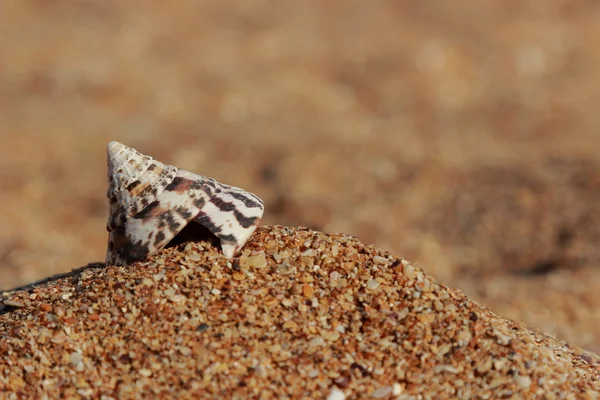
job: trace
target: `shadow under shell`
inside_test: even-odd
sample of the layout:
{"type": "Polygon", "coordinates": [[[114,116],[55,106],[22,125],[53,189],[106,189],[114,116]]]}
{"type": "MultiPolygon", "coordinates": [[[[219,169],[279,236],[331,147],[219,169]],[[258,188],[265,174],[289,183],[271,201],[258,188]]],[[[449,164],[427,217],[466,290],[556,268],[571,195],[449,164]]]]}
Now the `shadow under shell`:
{"type": "Polygon", "coordinates": [[[203,241],[210,242],[214,247],[219,247],[220,241],[209,229],[202,225],[198,223],[192,221],[185,226],[169,243],[165,246],[166,248],[173,247],[186,243],[191,242],[196,242],[203,241]]]}

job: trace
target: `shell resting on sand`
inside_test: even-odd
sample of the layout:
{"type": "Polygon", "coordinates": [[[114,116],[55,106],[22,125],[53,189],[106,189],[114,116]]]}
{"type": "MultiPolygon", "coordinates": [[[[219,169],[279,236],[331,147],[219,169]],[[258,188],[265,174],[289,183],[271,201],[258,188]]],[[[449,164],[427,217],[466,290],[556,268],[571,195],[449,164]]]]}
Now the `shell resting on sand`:
{"type": "Polygon", "coordinates": [[[223,253],[228,258],[232,258],[246,242],[258,225],[263,214],[264,206],[263,201],[255,195],[238,188],[222,184],[210,178],[194,174],[160,162],[118,142],[112,141],[107,147],[109,189],[107,194],[110,205],[110,213],[107,224],[109,236],[106,260],[107,265],[125,265],[153,254],[165,247],[185,226],[192,222],[200,224],[212,232],[220,241],[223,253]]]}

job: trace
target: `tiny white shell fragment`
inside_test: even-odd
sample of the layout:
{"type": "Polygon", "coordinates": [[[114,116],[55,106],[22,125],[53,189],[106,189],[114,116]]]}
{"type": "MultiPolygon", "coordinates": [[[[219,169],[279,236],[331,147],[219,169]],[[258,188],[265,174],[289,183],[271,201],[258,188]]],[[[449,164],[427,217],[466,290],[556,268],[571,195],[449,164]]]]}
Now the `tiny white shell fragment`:
{"type": "Polygon", "coordinates": [[[330,392],[330,393],[327,398],[327,400],[345,400],[346,396],[343,392],[336,387],[333,387],[330,392]]]}
{"type": "Polygon", "coordinates": [[[372,397],[375,398],[382,398],[390,396],[393,392],[393,387],[391,386],[385,386],[376,390],[372,393],[372,397]]]}
{"type": "Polygon", "coordinates": [[[6,306],[14,307],[17,308],[21,308],[27,306],[23,303],[18,301],[10,300],[6,300],[2,303],[6,306]]]}
{"type": "Polygon", "coordinates": [[[376,264],[384,265],[389,263],[388,259],[381,256],[376,255],[374,256],[373,257],[373,262],[376,264]]]}
{"type": "Polygon", "coordinates": [[[371,290],[375,290],[375,289],[379,288],[380,284],[380,282],[376,279],[370,279],[367,283],[367,288],[371,290]]]}

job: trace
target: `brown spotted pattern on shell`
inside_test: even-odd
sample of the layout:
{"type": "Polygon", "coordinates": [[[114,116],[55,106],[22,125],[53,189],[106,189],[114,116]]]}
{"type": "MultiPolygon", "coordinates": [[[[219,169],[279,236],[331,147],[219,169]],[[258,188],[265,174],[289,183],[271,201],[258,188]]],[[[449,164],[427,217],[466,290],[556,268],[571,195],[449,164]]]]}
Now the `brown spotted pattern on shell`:
{"type": "Polygon", "coordinates": [[[109,237],[106,261],[107,265],[127,265],[134,261],[143,259],[161,250],[185,227],[192,222],[200,224],[212,232],[220,241],[223,253],[228,258],[232,258],[246,242],[258,225],[264,211],[263,201],[255,195],[242,189],[220,183],[213,179],[182,170],[170,165],[166,165],[138,152],[134,149],[113,141],[107,147],[110,214],[107,223],[109,237]]]}

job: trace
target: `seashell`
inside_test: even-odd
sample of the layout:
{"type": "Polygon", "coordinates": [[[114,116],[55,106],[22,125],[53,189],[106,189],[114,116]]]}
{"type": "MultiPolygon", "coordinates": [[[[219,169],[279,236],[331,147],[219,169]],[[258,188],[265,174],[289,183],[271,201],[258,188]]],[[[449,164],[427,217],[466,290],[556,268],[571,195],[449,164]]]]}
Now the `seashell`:
{"type": "Polygon", "coordinates": [[[179,233],[188,225],[194,223],[202,225],[215,235],[220,241],[223,254],[228,258],[233,258],[253,233],[261,220],[264,210],[264,203],[259,197],[242,189],[222,184],[211,178],[195,174],[161,162],[113,140],[107,147],[109,189],[107,195],[110,205],[110,213],[107,224],[109,234],[106,265],[127,265],[134,261],[143,259],[161,250],[179,233]]]}

